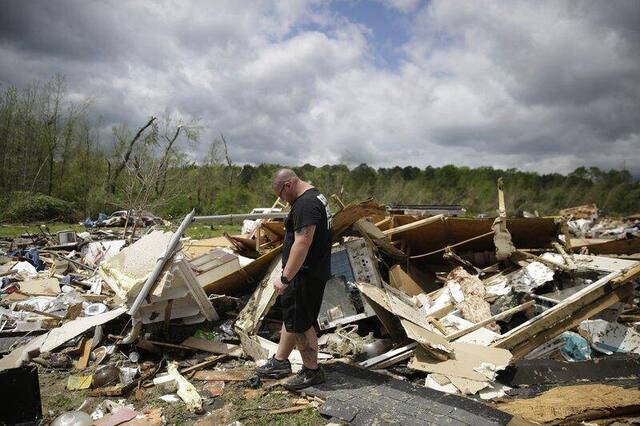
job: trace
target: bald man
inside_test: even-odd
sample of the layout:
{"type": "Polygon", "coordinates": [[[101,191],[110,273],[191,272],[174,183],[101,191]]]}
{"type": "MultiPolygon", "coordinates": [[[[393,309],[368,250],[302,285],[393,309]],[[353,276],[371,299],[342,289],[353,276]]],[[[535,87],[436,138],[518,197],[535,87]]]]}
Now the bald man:
{"type": "Polygon", "coordinates": [[[319,328],[317,320],[321,305],[326,282],[330,277],[331,241],[331,215],[326,198],[313,186],[302,180],[290,169],[281,169],[276,174],[272,182],[272,189],[275,195],[290,204],[291,208],[285,222],[285,234],[282,256],[283,271],[281,277],[275,281],[275,288],[279,295],[278,301],[283,312],[283,323],[277,353],[264,365],[257,369],[258,376],[266,378],[281,378],[291,374],[291,365],[288,358],[295,346],[302,355],[303,369],[283,386],[290,390],[299,390],[325,381],[324,373],[317,361],[318,348],[317,335],[319,328]]]}

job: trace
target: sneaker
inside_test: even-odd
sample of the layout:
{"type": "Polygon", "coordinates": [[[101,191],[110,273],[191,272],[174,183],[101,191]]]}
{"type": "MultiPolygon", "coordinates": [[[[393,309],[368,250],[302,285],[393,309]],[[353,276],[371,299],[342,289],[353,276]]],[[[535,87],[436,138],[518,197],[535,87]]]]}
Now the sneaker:
{"type": "Polygon", "coordinates": [[[277,360],[273,355],[265,364],[261,366],[256,368],[256,372],[259,377],[262,378],[278,379],[283,378],[291,374],[291,365],[288,359],[283,361],[277,360]]]}
{"type": "Polygon", "coordinates": [[[283,384],[286,389],[292,391],[296,391],[315,385],[325,382],[325,376],[324,371],[321,366],[314,370],[307,368],[303,366],[301,371],[295,376],[290,380],[283,384]]]}

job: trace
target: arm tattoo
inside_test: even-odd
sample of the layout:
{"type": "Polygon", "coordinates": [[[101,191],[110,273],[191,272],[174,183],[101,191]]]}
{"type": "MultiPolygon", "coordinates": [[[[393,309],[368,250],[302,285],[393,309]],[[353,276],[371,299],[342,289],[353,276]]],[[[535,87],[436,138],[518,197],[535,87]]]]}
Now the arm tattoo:
{"type": "Polygon", "coordinates": [[[299,236],[305,236],[308,234],[309,230],[310,229],[306,226],[304,226],[295,231],[295,234],[299,236]]]}

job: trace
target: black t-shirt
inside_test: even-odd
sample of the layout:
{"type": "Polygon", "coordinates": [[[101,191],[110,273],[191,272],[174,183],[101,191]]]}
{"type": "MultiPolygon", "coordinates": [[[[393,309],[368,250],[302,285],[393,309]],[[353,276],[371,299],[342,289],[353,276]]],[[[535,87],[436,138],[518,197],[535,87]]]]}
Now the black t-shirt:
{"type": "Polygon", "coordinates": [[[313,240],[303,264],[300,269],[300,273],[305,273],[319,279],[329,279],[330,275],[332,234],[331,233],[331,214],[327,200],[316,188],[310,188],[298,197],[293,203],[290,211],[285,220],[285,234],[283,246],[283,268],[286,264],[295,238],[294,233],[305,226],[316,225],[313,240]]]}

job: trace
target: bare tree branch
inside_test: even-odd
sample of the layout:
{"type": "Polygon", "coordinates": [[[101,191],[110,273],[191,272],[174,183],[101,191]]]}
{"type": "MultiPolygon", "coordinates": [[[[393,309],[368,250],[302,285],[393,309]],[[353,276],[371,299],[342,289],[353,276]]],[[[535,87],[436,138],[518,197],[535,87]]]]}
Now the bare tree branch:
{"type": "Polygon", "coordinates": [[[145,130],[154,123],[157,117],[151,117],[145,125],[141,127],[130,142],[129,142],[127,150],[120,164],[116,168],[109,184],[109,189],[111,194],[115,194],[116,182],[119,176],[127,164],[128,162],[135,144],[139,139],[145,130]]]}

